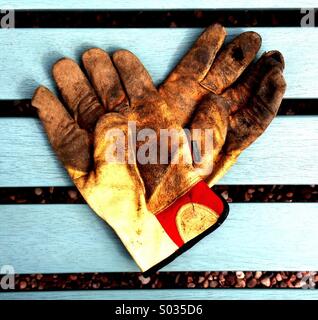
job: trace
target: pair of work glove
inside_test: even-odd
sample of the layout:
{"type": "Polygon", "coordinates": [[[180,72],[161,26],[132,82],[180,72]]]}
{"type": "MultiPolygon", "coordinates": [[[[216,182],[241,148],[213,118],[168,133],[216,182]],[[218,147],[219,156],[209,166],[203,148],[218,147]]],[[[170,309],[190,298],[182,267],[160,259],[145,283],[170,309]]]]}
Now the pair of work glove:
{"type": "Polygon", "coordinates": [[[37,88],[31,103],[36,107],[51,144],[76,186],[92,209],[112,227],[142,271],[150,272],[163,266],[221,224],[227,216],[228,204],[210,189],[229,169],[236,161],[241,152],[261,135],[276,115],[285,91],[286,85],[283,77],[284,59],[278,51],[265,52],[256,63],[252,63],[261,45],[261,38],[256,32],[244,32],[223,48],[226,32],[222,26],[215,24],[206,29],[161,86],[157,90],[143,65],[131,52],[124,50],[116,51],[111,57],[103,50],[96,48],[84,52],[82,60],[86,75],[74,60],[66,58],[59,60],[53,67],[53,76],[62,97],[64,104],[44,86],[37,88]],[[113,148],[121,141],[121,149],[113,148]],[[163,158],[163,147],[168,151],[163,158]],[[118,161],[118,153],[124,161],[118,161]],[[110,155],[116,158],[115,162],[110,155]]]}

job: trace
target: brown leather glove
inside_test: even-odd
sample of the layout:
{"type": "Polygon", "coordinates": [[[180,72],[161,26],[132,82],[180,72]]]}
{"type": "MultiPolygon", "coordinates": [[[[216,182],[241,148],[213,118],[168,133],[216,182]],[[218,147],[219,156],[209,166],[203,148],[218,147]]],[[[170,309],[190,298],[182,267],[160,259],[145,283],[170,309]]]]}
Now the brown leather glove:
{"type": "Polygon", "coordinates": [[[271,51],[263,54],[255,64],[251,64],[261,46],[261,38],[256,32],[246,32],[241,34],[222,49],[221,48],[226,36],[226,31],[221,25],[215,24],[206,29],[201,35],[190,50],[172,72],[159,89],[160,93],[176,117],[177,125],[203,129],[214,127],[214,150],[211,156],[206,155],[202,162],[201,167],[214,165],[213,173],[202,177],[211,186],[221,178],[236,161],[240,153],[261,135],[276,115],[283,97],[286,87],[282,73],[284,68],[284,59],[279,51],[271,51]]]}
{"type": "MultiPolygon", "coordinates": [[[[169,119],[175,119],[169,115],[169,107],[156,90],[149,75],[136,57],[128,51],[119,51],[114,54],[112,61],[105,51],[98,49],[91,49],[83,54],[83,63],[91,81],[92,87],[79,66],[70,59],[61,59],[53,66],[53,75],[65,103],[73,118],[62,104],[48,89],[41,87],[37,89],[32,100],[32,105],[38,109],[39,115],[53,148],[64,165],[76,186],[92,209],[114,229],[140,268],[144,271],[160,267],[191,246],[222,223],[227,214],[228,208],[226,203],[214,194],[200,178],[192,164],[192,156],[187,137],[171,144],[174,151],[169,154],[169,161],[167,165],[155,164],[156,170],[160,171],[160,175],[154,175],[156,183],[152,183],[146,166],[138,163],[141,173],[135,163],[130,163],[129,159],[134,158],[134,144],[129,137],[131,129],[128,122],[135,122],[137,131],[147,128],[152,129],[156,142],[161,130],[172,128],[184,137],[183,129],[169,119]],[[146,190],[143,179],[145,176],[150,185],[155,187],[153,194],[159,190],[163,201],[152,202],[147,208],[146,190]],[[113,129],[121,131],[125,147],[112,151],[121,136],[111,136],[113,129]],[[124,153],[124,161],[109,161],[108,153],[124,153]],[[119,78],[113,63],[119,72],[119,78]]],[[[137,153],[145,146],[140,143],[137,147],[137,153]]],[[[151,163],[147,168],[153,168],[151,163]]]]}
{"type": "MultiPolygon", "coordinates": [[[[284,68],[284,59],[280,52],[272,51],[265,53],[256,63],[252,63],[261,47],[261,38],[256,32],[246,32],[239,35],[221,50],[227,32],[221,25],[215,24],[206,29],[201,35],[193,46],[160,87],[159,91],[161,96],[169,107],[169,111],[165,112],[165,122],[160,122],[162,117],[156,115],[157,123],[163,128],[169,125],[191,129],[192,134],[196,129],[206,130],[213,129],[213,152],[203,151],[200,163],[193,165],[198,169],[203,169],[197,172],[210,186],[214,185],[229,169],[236,161],[241,152],[261,135],[276,115],[280,105],[286,88],[286,84],[282,73],[284,68]],[[208,169],[213,168],[213,173],[208,169]]],[[[165,184],[158,184],[165,172],[163,168],[149,165],[141,174],[145,177],[146,187],[149,191],[148,208],[155,208],[163,204],[166,197],[171,198],[166,188],[162,188],[165,184]]],[[[194,144],[201,146],[205,146],[205,136],[191,134],[194,144]]],[[[180,187],[176,182],[171,190],[178,192],[180,187]]]]}
{"type": "MultiPolygon", "coordinates": [[[[55,107],[59,102],[45,89],[37,90],[32,103],[40,109],[39,113],[48,133],[51,143],[68,170],[75,183],[93,209],[108,222],[105,213],[112,205],[102,197],[105,178],[103,160],[98,157],[93,163],[90,154],[90,141],[96,122],[106,110],[119,110],[126,119],[136,121],[138,130],[147,127],[153,129],[156,133],[163,128],[179,128],[186,126],[191,128],[214,129],[214,153],[203,152],[203,162],[198,166],[205,168],[216,162],[224,173],[227,164],[233,160],[233,154],[228,155],[226,146],[231,140],[226,136],[232,129],[234,137],[241,130],[241,126],[231,128],[231,120],[236,118],[244,109],[248,115],[255,113],[255,100],[262,95],[259,89],[264,85],[269,104],[277,111],[277,103],[281,93],[273,104],[273,97],[282,91],[278,82],[272,87],[272,76],[268,76],[269,81],[264,80],[274,65],[269,64],[269,68],[256,68],[248,73],[245,81],[237,81],[237,88],[228,91],[228,95],[211,94],[205,87],[213,88],[210,82],[205,83],[200,77],[209,71],[216,53],[221,45],[223,28],[214,25],[206,31],[161,88],[161,95],[165,100],[157,94],[149,76],[137,59],[130,53],[126,51],[117,52],[112,60],[120,74],[130,101],[129,107],[115,69],[107,54],[99,49],[91,49],[83,55],[84,65],[94,87],[94,91],[83,74],[75,63],[67,59],[62,60],[55,65],[53,74],[64,99],[79,124],[65,122],[69,115],[55,107]],[[242,108],[236,112],[233,101],[235,97],[242,98],[242,108]],[[98,178],[90,170],[95,167],[98,178]],[[262,81],[256,78],[263,75],[262,81]],[[101,196],[91,197],[95,193],[101,196]]],[[[149,165],[139,165],[141,175],[145,180],[149,210],[153,213],[157,213],[156,218],[177,247],[167,245],[164,256],[160,255],[157,261],[152,254],[143,258],[133,252],[154,252],[155,245],[145,246],[145,238],[140,242],[142,250],[135,250],[136,246],[129,247],[135,231],[144,228],[135,228],[133,223],[126,224],[133,226],[128,233],[110,223],[119,235],[141,268],[145,270],[167,257],[171,257],[177,249],[206,233],[223,221],[219,217],[227,207],[214,194],[204,197],[204,193],[208,190],[199,180],[198,171],[194,172],[193,166],[183,164],[175,166],[149,165]],[[174,208],[168,207],[175,198],[174,208]],[[204,203],[208,198],[212,199],[212,203],[204,203]]],[[[225,77],[220,70],[216,72],[217,85],[226,86],[243,72],[244,68],[252,61],[258,49],[257,37],[253,32],[240,36],[228,50],[215,61],[216,70],[226,68],[225,77]],[[225,66],[217,68],[223,59],[230,59],[225,66]],[[240,63],[235,63],[228,56],[240,59],[240,63]],[[229,55],[234,45],[238,46],[233,55],[229,55]]],[[[252,129],[253,123],[245,131],[239,142],[234,140],[234,144],[239,152],[256,138],[252,129]]],[[[130,201],[119,197],[126,205],[128,217],[134,217],[136,205],[129,205],[130,201]]],[[[113,190],[126,189],[113,178],[113,190]]],[[[269,124],[274,115],[267,116],[262,112],[269,124]]],[[[160,237],[155,238],[154,245],[160,244],[160,237]]],[[[272,60],[276,53],[271,54],[265,60],[272,60]]],[[[206,137],[199,137],[196,142],[200,143],[206,137]]],[[[213,78],[209,72],[205,79],[213,78]]],[[[95,140],[99,139],[95,130],[95,140]]],[[[267,64],[259,62],[256,66],[267,64]]],[[[282,79],[279,72],[278,81],[282,79]]]]}

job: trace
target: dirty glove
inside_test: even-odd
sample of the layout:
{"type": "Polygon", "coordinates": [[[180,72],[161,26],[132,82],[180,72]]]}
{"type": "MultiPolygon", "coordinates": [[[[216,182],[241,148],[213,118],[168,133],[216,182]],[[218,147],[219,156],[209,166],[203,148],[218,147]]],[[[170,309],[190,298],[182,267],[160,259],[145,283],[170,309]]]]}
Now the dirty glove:
{"type": "Polygon", "coordinates": [[[241,34],[222,49],[221,48],[226,36],[226,31],[222,26],[215,24],[206,29],[197,40],[193,46],[161,86],[159,90],[162,97],[178,120],[177,125],[204,129],[213,126],[213,154],[206,154],[200,165],[202,167],[210,167],[213,163],[213,173],[201,176],[210,186],[216,183],[229,169],[236,161],[241,152],[257,139],[265,130],[277,113],[286,88],[286,84],[282,74],[284,67],[284,59],[279,51],[271,51],[263,54],[255,64],[251,64],[260,48],[261,44],[261,38],[256,32],[246,32],[241,34]]]}
{"type": "MultiPolygon", "coordinates": [[[[136,132],[148,128],[152,129],[156,138],[161,128],[174,128],[182,136],[183,129],[170,120],[175,118],[169,116],[169,107],[160,96],[153,84],[150,77],[137,58],[128,51],[119,51],[114,54],[112,61],[105,51],[98,49],[91,49],[83,54],[83,63],[92,84],[87,79],[77,64],[69,59],[61,59],[53,66],[53,75],[68,110],[62,104],[48,89],[41,87],[37,89],[32,100],[32,105],[38,109],[39,116],[43,124],[53,148],[64,165],[76,186],[92,209],[113,228],[142,271],[150,271],[162,266],[217,227],[226,217],[228,209],[227,204],[212,192],[200,178],[192,164],[192,153],[187,139],[182,139],[176,143],[171,143],[174,151],[169,154],[169,161],[166,165],[154,164],[161,175],[154,174],[157,183],[152,183],[147,170],[147,165],[128,161],[135,157],[134,146],[135,142],[130,139],[130,122],[136,123],[136,132]],[[110,161],[106,156],[116,143],[118,137],[109,135],[114,129],[121,132],[125,142],[124,148],[118,151],[124,154],[124,161],[110,161]],[[148,203],[147,187],[143,179],[147,180],[153,193],[161,189],[162,201],[148,203]],[[173,161],[181,155],[186,161],[173,161]],[[119,77],[113,63],[119,72],[119,77]]],[[[137,155],[144,145],[136,145],[137,155]]]]}

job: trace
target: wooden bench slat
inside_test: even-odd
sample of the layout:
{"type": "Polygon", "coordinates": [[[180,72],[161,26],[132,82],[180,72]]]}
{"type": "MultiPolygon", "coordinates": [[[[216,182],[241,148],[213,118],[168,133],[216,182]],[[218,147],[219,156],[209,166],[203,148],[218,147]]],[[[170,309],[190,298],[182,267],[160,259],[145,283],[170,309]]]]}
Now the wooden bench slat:
{"type": "MultiPolygon", "coordinates": [[[[318,153],[318,116],[278,116],[264,134],[248,149],[241,155],[238,162],[220,182],[220,184],[313,184],[318,183],[318,168],[315,157],[318,153]]],[[[0,170],[0,187],[45,186],[68,186],[73,185],[67,174],[53,152],[41,125],[37,119],[27,118],[0,118],[0,143],[1,147],[0,170]]]]}
{"type": "MultiPolygon", "coordinates": [[[[74,58],[79,58],[81,53],[86,49],[97,46],[109,51],[121,48],[129,49],[137,55],[145,65],[157,84],[163,81],[166,76],[193,43],[197,36],[201,33],[202,29],[167,29],[0,29],[0,42],[5,50],[1,50],[0,69],[1,78],[0,83],[0,99],[23,99],[30,98],[39,83],[53,87],[50,69],[52,64],[62,57],[67,56],[74,58]]],[[[262,52],[267,50],[278,49],[284,54],[286,61],[286,68],[285,73],[288,85],[286,98],[318,98],[318,83],[315,78],[318,73],[318,62],[315,55],[318,50],[318,28],[235,28],[228,30],[230,35],[237,34],[245,30],[254,30],[259,32],[263,38],[262,52]]]]}
{"type": "Polygon", "coordinates": [[[229,0],[217,1],[195,0],[176,0],[172,1],[166,0],[153,1],[143,0],[119,0],[115,1],[107,0],[83,0],[85,1],[68,0],[60,2],[54,2],[47,0],[10,0],[9,3],[11,7],[18,9],[98,9],[194,9],[220,9],[224,8],[229,9],[254,8],[258,9],[263,8],[310,8],[316,6],[316,2],[312,0],[260,0],[256,2],[253,0],[235,1],[229,0]]]}
{"type": "MultiPolygon", "coordinates": [[[[101,272],[139,271],[135,264],[110,228],[85,205],[1,205],[0,210],[0,219],[6,223],[0,223],[0,265],[13,264],[16,273],[101,272]]],[[[318,270],[318,257],[315,253],[318,245],[317,229],[318,223],[317,204],[306,203],[253,203],[230,204],[230,214],[223,226],[205,238],[190,250],[183,254],[163,269],[163,271],[197,271],[212,270],[216,271],[233,270],[318,270]]]]}
{"type": "Polygon", "coordinates": [[[138,289],[136,290],[110,290],[90,291],[86,290],[80,291],[64,291],[42,292],[12,292],[0,293],[0,300],[44,300],[48,299],[59,300],[67,300],[71,299],[84,300],[96,299],[101,300],[133,300],[137,299],[146,300],[205,300],[209,299],[218,300],[300,300],[318,300],[318,290],[278,289],[230,289],[182,289],[158,289],[150,290],[138,289]]]}

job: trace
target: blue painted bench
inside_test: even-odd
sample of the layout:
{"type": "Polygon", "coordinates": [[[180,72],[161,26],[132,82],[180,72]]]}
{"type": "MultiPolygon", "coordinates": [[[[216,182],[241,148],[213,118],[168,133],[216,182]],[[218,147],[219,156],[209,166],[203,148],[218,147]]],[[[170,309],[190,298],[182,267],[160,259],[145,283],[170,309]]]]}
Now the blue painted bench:
{"type": "MultiPolygon", "coordinates": [[[[86,205],[64,205],[0,205],[0,266],[7,264],[13,265],[17,273],[55,273],[140,271],[110,230],[86,205]]],[[[288,270],[318,270],[318,260],[317,249],[318,203],[232,203],[230,216],[222,227],[164,268],[163,271],[288,270]]],[[[50,74],[50,67],[59,58],[67,56],[78,60],[81,52],[91,47],[98,46],[110,51],[123,47],[132,51],[141,59],[157,84],[161,82],[190,46],[202,29],[176,29],[0,29],[0,100],[29,99],[39,82],[54,89],[50,74]]],[[[318,184],[318,116],[279,116],[273,122],[264,135],[241,156],[238,162],[219,184],[318,184]]],[[[38,120],[31,118],[0,118],[0,187],[67,186],[73,185],[54,155],[38,120]]],[[[317,59],[318,41],[318,28],[255,28],[263,37],[262,50],[278,49],[284,54],[286,61],[287,98],[318,98],[318,63],[317,59]]],[[[318,299],[318,292],[314,290],[257,290],[253,289],[235,290],[188,290],[147,290],[39,292],[0,293],[0,299],[74,298],[83,299],[267,299],[318,299]]],[[[314,7],[315,1],[280,0],[276,1],[208,1],[199,0],[173,1],[100,1],[96,0],[86,1],[65,0],[61,2],[44,0],[21,1],[13,0],[9,2],[14,8],[25,9],[178,9],[201,8],[209,9],[230,8],[289,8],[314,7]]],[[[228,29],[230,38],[244,30],[244,28],[228,29]]]]}

